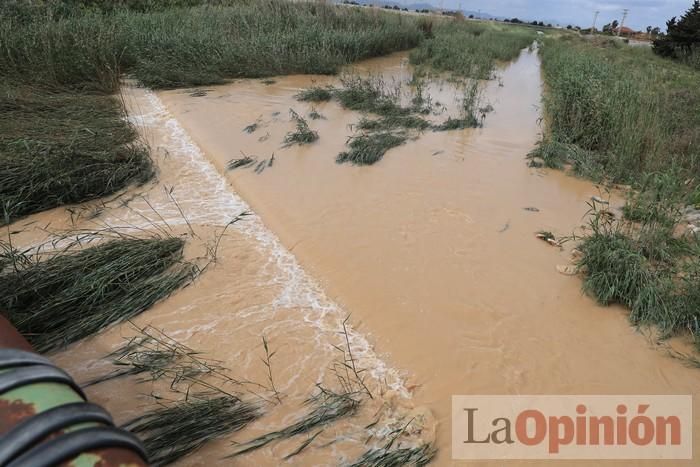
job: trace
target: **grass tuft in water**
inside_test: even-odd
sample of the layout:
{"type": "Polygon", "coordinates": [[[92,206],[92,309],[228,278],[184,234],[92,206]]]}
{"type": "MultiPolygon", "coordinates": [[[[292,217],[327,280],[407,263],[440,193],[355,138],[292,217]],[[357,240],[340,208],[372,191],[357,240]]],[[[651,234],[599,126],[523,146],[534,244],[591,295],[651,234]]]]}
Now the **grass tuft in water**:
{"type": "Polygon", "coordinates": [[[291,118],[295,121],[296,127],[295,131],[288,133],[285,137],[284,142],[286,146],[297,144],[302,145],[311,143],[317,140],[319,136],[317,132],[310,129],[307,121],[293,110],[290,109],[291,118]]]}
{"type": "Polygon", "coordinates": [[[301,91],[295,96],[297,100],[307,102],[323,102],[330,101],[333,97],[334,88],[330,87],[313,87],[305,89],[301,91]]]}
{"type": "Polygon", "coordinates": [[[349,151],[340,153],[336,158],[336,162],[341,163],[348,162],[357,165],[371,165],[379,161],[388,150],[403,144],[407,139],[407,135],[401,133],[379,132],[381,133],[362,134],[351,138],[349,144],[349,151]]]}

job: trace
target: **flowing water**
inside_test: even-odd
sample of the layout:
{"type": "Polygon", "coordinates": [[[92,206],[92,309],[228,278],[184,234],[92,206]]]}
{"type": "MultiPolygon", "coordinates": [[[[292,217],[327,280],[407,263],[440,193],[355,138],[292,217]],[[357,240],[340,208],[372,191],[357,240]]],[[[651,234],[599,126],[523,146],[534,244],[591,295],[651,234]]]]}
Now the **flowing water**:
{"type": "MultiPolygon", "coordinates": [[[[437,440],[437,465],[450,465],[450,405],[452,394],[697,394],[700,374],[669,358],[629,325],[622,308],[598,306],[582,293],[580,279],[558,273],[557,266],[570,264],[570,247],[559,249],[534,238],[539,229],[566,236],[583,224],[591,196],[608,196],[597,187],[559,172],[528,168],[524,158],[538,140],[541,82],[537,52],[524,51],[516,61],[498,68],[498,78],[485,84],[483,100],[494,108],[480,129],[425,133],[388,153],[380,162],[367,168],[335,164],[360,115],[331,102],[313,106],[324,118],[309,123],[321,138],[311,145],[282,147],[283,136],[293,128],[288,109],[307,115],[312,106],[293,99],[301,87],[338,83],[334,77],[288,76],[269,81],[243,80],[195,93],[180,90],[156,93],[130,87],[126,93],[133,118],[152,144],[160,170],[158,182],[143,188],[128,207],[113,206],[93,221],[133,229],[165,229],[176,234],[189,233],[188,221],[200,239],[191,241],[187,257],[196,257],[234,216],[249,209],[256,213],[229,227],[221,241],[217,261],[193,284],[139,317],[137,325],[153,324],[184,343],[220,360],[238,376],[265,382],[260,339],[264,334],[278,352],[273,361],[275,383],[288,398],[253,426],[232,437],[239,442],[294,420],[316,382],[332,383],[331,367],[345,338],[337,333],[344,318],[351,312],[350,344],[360,367],[370,370],[369,384],[375,395],[358,417],[329,427],[304,453],[287,461],[290,465],[339,464],[363,452],[367,432],[362,428],[380,412],[375,438],[417,416],[406,443],[437,440]],[[275,161],[259,174],[251,168],[226,171],[226,163],[243,153],[275,161]],[[255,121],[259,127],[252,133],[242,130],[255,121]]],[[[132,329],[123,325],[71,348],[56,359],[81,380],[104,368],[99,358],[116,346],[132,329]]],[[[123,420],[147,407],[148,385],[129,383],[97,385],[90,394],[123,420]]],[[[413,73],[403,53],[357,64],[356,71],[382,74],[386,82],[406,83],[413,73]]],[[[239,459],[239,464],[276,465],[301,442],[294,439],[239,459]]],[[[36,225],[68,226],[64,209],[28,218],[23,240],[27,244],[42,236],[36,225]]],[[[182,465],[229,464],[218,459],[231,450],[227,441],[212,443],[182,465]]],[[[452,113],[459,97],[459,85],[438,79],[427,90],[452,113]]]]}

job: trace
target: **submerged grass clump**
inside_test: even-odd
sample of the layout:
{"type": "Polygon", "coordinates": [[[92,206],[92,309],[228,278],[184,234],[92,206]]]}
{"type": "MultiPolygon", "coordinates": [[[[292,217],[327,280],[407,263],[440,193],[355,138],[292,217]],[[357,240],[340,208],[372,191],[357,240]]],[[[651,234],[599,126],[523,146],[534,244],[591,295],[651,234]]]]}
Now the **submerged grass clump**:
{"type": "Polygon", "coordinates": [[[403,144],[407,139],[407,135],[401,133],[379,132],[381,133],[362,134],[351,138],[349,143],[350,151],[343,152],[338,155],[336,159],[337,163],[342,163],[349,162],[356,165],[370,165],[378,162],[389,149],[403,144]]]}
{"type": "Polygon", "coordinates": [[[370,76],[366,78],[358,75],[346,75],[341,78],[342,87],[334,91],[335,96],[344,108],[355,111],[372,113],[385,117],[407,116],[411,113],[411,109],[402,107],[398,104],[400,90],[397,86],[394,90],[388,88],[388,87],[381,77],[370,76]]]}
{"type": "Polygon", "coordinates": [[[398,115],[394,116],[389,116],[378,119],[374,119],[362,118],[356,127],[361,130],[378,131],[387,131],[399,128],[423,130],[430,128],[431,126],[430,122],[422,118],[412,115],[398,115]]]}
{"type": "Polygon", "coordinates": [[[153,176],[154,169],[146,147],[138,141],[136,129],[125,120],[125,114],[121,103],[112,96],[5,84],[0,86],[0,200],[0,224],[13,221],[23,216],[62,205],[82,202],[114,193],[133,183],[143,183],[153,176]]]}
{"type": "Polygon", "coordinates": [[[228,457],[234,457],[260,448],[274,441],[299,435],[329,424],[341,418],[355,414],[361,403],[360,394],[348,393],[336,393],[318,385],[319,392],[305,402],[312,407],[309,413],[296,422],[278,431],[272,432],[242,444],[238,446],[238,450],[228,457]]]}
{"type": "Polygon", "coordinates": [[[214,396],[208,394],[194,395],[190,394],[186,400],[179,401],[150,411],[126,423],[122,427],[140,438],[149,457],[149,465],[158,466],[168,465],[196,451],[208,442],[217,439],[241,429],[261,416],[261,411],[257,406],[241,400],[234,396],[218,394],[214,396]]]}
{"type": "Polygon", "coordinates": [[[297,100],[307,102],[324,102],[329,101],[333,98],[333,94],[334,90],[332,87],[311,87],[301,91],[295,96],[297,100]]]}
{"type": "Polygon", "coordinates": [[[196,273],[194,265],[182,262],[182,250],[185,242],[178,238],[122,238],[80,250],[69,249],[60,251],[43,260],[15,252],[10,253],[0,274],[0,309],[9,320],[39,352],[49,352],[61,349],[76,341],[90,336],[110,325],[136,316],[190,281],[196,273]]]}
{"type": "Polygon", "coordinates": [[[284,142],[286,146],[297,144],[302,145],[311,143],[317,140],[319,136],[317,132],[310,129],[307,121],[293,110],[290,108],[290,114],[296,125],[295,131],[288,133],[285,137],[284,142]]]}

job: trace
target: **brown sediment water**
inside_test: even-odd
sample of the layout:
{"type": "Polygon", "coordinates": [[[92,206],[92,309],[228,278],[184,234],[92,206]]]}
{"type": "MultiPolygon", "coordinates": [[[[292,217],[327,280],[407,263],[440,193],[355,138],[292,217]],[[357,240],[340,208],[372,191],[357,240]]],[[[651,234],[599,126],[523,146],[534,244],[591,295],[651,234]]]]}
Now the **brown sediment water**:
{"type": "MultiPolygon", "coordinates": [[[[349,340],[354,360],[374,398],[364,397],[358,414],[327,426],[307,449],[285,462],[291,465],[334,465],[352,462],[371,444],[370,435],[379,441],[413,420],[400,438],[409,445],[434,440],[434,423],[430,410],[412,405],[401,374],[378,357],[365,335],[355,329],[353,320],[349,320],[347,338],[340,332],[348,313],[325,295],[321,287],[302,270],[294,257],[241,198],[236,195],[153,92],[127,85],[122,89],[131,119],[150,145],[158,170],[157,180],[145,186],[134,188],[111,200],[103,200],[35,214],[13,224],[13,244],[20,247],[42,246],[43,251],[63,246],[65,232],[74,232],[69,238],[84,237],[86,246],[91,231],[108,229],[139,236],[155,234],[186,237],[185,258],[204,266],[212,258],[208,250],[217,247],[216,259],[193,284],[167,298],[129,323],[114,326],[51,357],[80,383],[115,369],[105,356],[136,334],[135,327],[154,326],[174,339],[219,362],[235,380],[256,383],[221,387],[228,392],[242,392],[244,399],[262,404],[265,415],[243,431],[207,445],[178,464],[192,466],[241,464],[278,465],[307,438],[303,435],[281,441],[231,461],[221,459],[235,450],[234,441],[240,443],[291,424],[310,410],[303,402],[317,391],[316,384],[342,393],[333,370],[347,357],[336,348],[344,348],[349,340]],[[269,386],[267,370],[261,360],[265,355],[261,338],[265,336],[274,355],[271,362],[274,385],[281,394],[281,404],[259,384],[269,386]],[[250,213],[239,221],[227,226],[240,213],[250,213]]],[[[168,381],[138,382],[145,375],[106,382],[87,389],[90,399],[107,407],[118,422],[124,422],[158,405],[152,395],[169,400],[183,397],[169,391],[168,381]]]]}
{"type": "MultiPolygon", "coordinates": [[[[416,416],[416,422],[404,442],[438,441],[437,465],[459,464],[450,457],[450,400],[457,394],[697,394],[700,374],[667,357],[631,328],[621,308],[602,308],[581,293],[579,278],[560,274],[555,267],[569,263],[570,245],[561,251],[533,237],[539,229],[566,236],[585,221],[586,201],[602,192],[594,185],[559,172],[528,168],[523,157],[537,141],[541,85],[537,55],[526,50],[515,63],[498,68],[499,79],[485,83],[483,99],[494,107],[481,129],[425,133],[388,153],[375,166],[359,167],[334,163],[361,114],[344,110],[335,102],[313,105],[296,101],[293,94],[310,85],[338,84],[335,77],[290,76],[276,78],[272,84],[250,79],[204,89],[204,94],[181,90],[156,93],[129,86],[123,88],[132,119],[150,143],[159,171],[157,182],[126,192],[93,218],[102,203],[55,209],[13,223],[16,245],[37,245],[57,230],[116,227],[124,231],[188,236],[187,258],[202,257],[233,217],[250,209],[254,214],[228,227],[219,244],[217,260],[193,283],[135,319],[136,326],[151,325],[231,369],[232,377],[266,383],[261,336],[265,335],[276,354],[272,361],[275,384],[285,396],[281,405],[266,404],[266,415],[247,429],[209,445],[179,463],[183,465],[339,465],[355,459],[366,447],[369,425],[379,412],[381,421],[371,429],[373,443],[416,416]],[[303,453],[284,462],[282,458],[296,449],[306,436],[274,444],[233,461],[221,459],[233,451],[232,440],[241,442],[291,423],[307,410],[301,404],[319,381],[333,388],[332,366],[340,358],[334,345],[342,346],[341,323],[351,312],[351,346],[359,367],[368,369],[368,382],[376,399],[365,401],[359,416],[330,425],[303,453]],[[305,116],[313,107],[326,118],[308,122],[321,136],[315,144],[282,148],[282,140],[294,126],[289,117],[290,108],[305,116]],[[258,174],[251,168],[226,171],[226,163],[242,153],[275,161],[258,174]],[[242,130],[256,120],[260,126],[251,134],[242,130]]],[[[112,368],[102,357],[135,333],[127,323],[76,344],[53,358],[81,382],[112,368]]],[[[171,398],[166,387],[130,378],[89,388],[88,394],[123,422],[153,406],[149,393],[171,398]]],[[[383,75],[385,82],[405,86],[413,73],[404,53],[356,64],[358,72],[383,75]]],[[[427,88],[434,102],[445,105],[446,111],[429,118],[439,120],[456,111],[461,90],[449,80],[434,80],[427,88]]]]}
{"type": "MultiPolygon", "coordinates": [[[[413,406],[428,406],[437,416],[438,465],[455,464],[450,455],[450,404],[454,394],[698,394],[700,374],[668,356],[630,326],[621,307],[601,307],[582,294],[580,278],[559,274],[556,266],[569,264],[570,247],[561,250],[534,238],[539,229],[566,236],[583,224],[591,196],[601,196],[601,188],[560,172],[527,168],[524,158],[538,139],[542,84],[536,52],[524,51],[516,61],[498,70],[499,79],[486,83],[483,99],[496,109],[486,117],[484,128],[437,133],[426,132],[416,140],[389,151],[379,163],[365,168],[334,163],[361,115],[344,110],[335,102],[314,105],[297,102],[293,96],[303,87],[338,83],[336,77],[280,76],[272,84],[250,79],[208,88],[205,96],[194,97],[183,91],[164,91],[157,95],[221,174],[228,161],[244,153],[265,160],[275,153],[274,164],[259,174],[251,169],[239,169],[225,173],[232,185],[331,298],[349,313],[390,367],[408,371],[404,387],[411,393],[413,406]],[[314,108],[326,118],[309,122],[321,139],[308,146],[282,148],[283,136],[294,127],[287,114],[290,108],[305,116],[314,108]],[[242,130],[256,120],[260,126],[251,134],[242,130]]],[[[403,82],[412,72],[403,53],[358,64],[357,69],[403,82]]],[[[429,88],[434,99],[453,106],[459,91],[447,81],[429,88]]]]}

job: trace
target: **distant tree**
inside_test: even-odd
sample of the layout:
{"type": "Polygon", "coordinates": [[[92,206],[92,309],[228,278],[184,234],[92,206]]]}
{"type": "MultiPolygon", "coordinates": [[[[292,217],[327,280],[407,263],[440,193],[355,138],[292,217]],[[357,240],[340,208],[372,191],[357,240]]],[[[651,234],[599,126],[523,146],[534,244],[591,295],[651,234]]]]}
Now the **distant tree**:
{"type": "Polygon", "coordinates": [[[471,19],[475,18],[474,17],[473,13],[472,15],[471,13],[468,17],[471,19]]]}
{"type": "Polygon", "coordinates": [[[512,18],[510,22],[512,23],[521,24],[524,22],[517,18],[512,18]]]}
{"type": "Polygon", "coordinates": [[[546,27],[551,28],[552,26],[552,24],[551,23],[547,23],[546,27]]]}
{"type": "Polygon", "coordinates": [[[650,35],[652,30],[652,26],[647,26],[646,29],[647,34],[650,35]]]}
{"type": "Polygon", "coordinates": [[[651,32],[653,34],[651,35],[658,36],[661,32],[661,31],[659,27],[654,27],[651,32]]]}
{"type": "Polygon", "coordinates": [[[567,24],[566,29],[570,30],[573,29],[572,25],[568,25],[567,24]]]}
{"type": "Polygon", "coordinates": [[[700,53],[700,0],[695,0],[692,5],[678,21],[675,16],[666,22],[667,32],[663,37],[657,38],[653,44],[653,50],[658,54],[665,57],[680,58],[686,57],[694,53],[700,53]]]}

